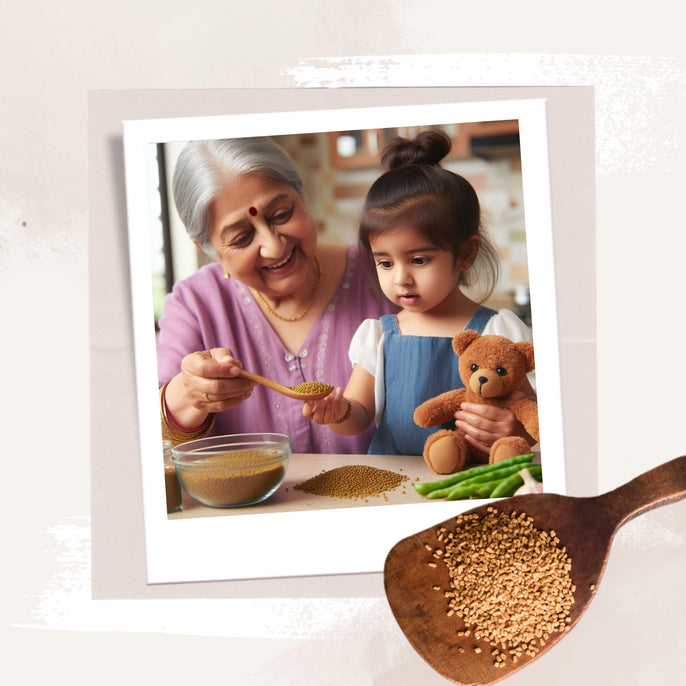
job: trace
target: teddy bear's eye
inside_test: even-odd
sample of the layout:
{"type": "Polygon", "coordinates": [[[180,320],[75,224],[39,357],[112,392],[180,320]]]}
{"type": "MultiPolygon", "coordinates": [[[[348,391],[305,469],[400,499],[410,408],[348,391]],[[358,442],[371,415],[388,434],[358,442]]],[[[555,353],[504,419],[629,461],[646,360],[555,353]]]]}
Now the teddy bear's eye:
{"type": "Polygon", "coordinates": [[[496,367],[496,373],[500,376],[504,376],[507,374],[507,370],[506,369],[502,367],[498,367],[497,369],[496,367]]]}
{"type": "Polygon", "coordinates": [[[473,363],[472,363],[470,367],[471,371],[473,372],[477,371],[479,367],[477,364],[473,363]]]}

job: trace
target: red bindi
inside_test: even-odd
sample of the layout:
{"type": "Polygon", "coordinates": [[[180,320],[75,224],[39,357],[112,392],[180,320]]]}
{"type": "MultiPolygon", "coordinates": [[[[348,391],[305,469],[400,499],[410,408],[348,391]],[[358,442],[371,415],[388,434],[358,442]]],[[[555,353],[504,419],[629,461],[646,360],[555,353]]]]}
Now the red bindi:
{"type": "Polygon", "coordinates": [[[251,206],[249,209],[249,214],[252,216],[256,216],[257,214],[257,210],[255,207],[251,206]]]}

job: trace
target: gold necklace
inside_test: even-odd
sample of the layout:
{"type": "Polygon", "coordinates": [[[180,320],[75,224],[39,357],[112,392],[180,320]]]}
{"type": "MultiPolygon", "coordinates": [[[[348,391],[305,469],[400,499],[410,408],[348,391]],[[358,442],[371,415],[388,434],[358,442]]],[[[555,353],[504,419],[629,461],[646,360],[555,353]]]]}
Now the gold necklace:
{"type": "Polygon", "coordinates": [[[300,321],[309,311],[313,305],[320,289],[322,277],[322,268],[318,256],[315,256],[315,260],[317,264],[318,272],[318,278],[317,285],[311,300],[302,312],[298,315],[291,318],[283,317],[272,309],[259,291],[253,290],[253,293],[271,315],[283,321],[290,322],[300,321]]]}

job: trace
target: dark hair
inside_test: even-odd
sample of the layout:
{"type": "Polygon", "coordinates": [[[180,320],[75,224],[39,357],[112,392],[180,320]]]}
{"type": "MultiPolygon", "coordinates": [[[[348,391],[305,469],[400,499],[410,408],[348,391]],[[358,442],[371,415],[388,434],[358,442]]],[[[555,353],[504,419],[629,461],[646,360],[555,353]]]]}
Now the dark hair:
{"type": "Polygon", "coordinates": [[[449,152],[452,144],[449,136],[440,130],[432,129],[420,133],[413,139],[395,138],[384,148],[381,158],[382,175],[372,184],[366,198],[359,230],[359,245],[371,260],[370,239],[384,231],[406,224],[414,226],[431,243],[452,253],[455,260],[459,259],[465,240],[475,235],[481,238],[479,253],[473,268],[462,274],[460,283],[465,286],[473,284],[473,272],[483,272],[483,278],[479,280],[485,292],[481,299],[485,300],[493,290],[497,281],[499,265],[497,251],[484,234],[482,227],[480,203],[475,190],[465,178],[440,166],[441,162],[449,152]]]}

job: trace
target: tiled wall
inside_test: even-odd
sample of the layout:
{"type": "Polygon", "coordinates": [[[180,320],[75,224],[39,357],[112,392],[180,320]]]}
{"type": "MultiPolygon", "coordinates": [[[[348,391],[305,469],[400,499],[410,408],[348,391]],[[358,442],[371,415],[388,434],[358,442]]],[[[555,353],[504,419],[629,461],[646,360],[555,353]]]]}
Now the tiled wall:
{"type": "MultiPolygon", "coordinates": [[[[491,238],[498,247],[501,255],[501,275],[496,294],[488,301],[491,305],[513,307],[513,294],[516,288],[528,288],[528,273],[520,156],[511,153],[490,159],[470,158],[449,161],[444,166],[468,179],[475,188],[481,201],[484,223],[491,238]]],[[[377,168],[336,169],[330,163],[326,133],[312,133],[303,135],[281,136],[275,138],[293,159],[302,176],[307,196],[309,210],[317,222],[321,242],[349,243],[356,242],[357,228],[365,192],[378,175],[377,168]]]]}

